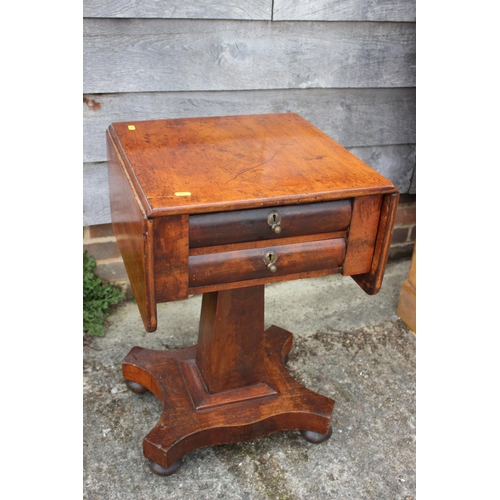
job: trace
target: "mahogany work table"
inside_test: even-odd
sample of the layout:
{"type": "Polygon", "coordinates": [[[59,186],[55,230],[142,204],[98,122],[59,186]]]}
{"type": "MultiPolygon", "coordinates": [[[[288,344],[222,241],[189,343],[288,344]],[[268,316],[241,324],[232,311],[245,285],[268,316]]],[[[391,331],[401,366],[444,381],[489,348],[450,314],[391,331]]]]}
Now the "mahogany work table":
{"type": "Polygon", "coordinates": [[[123,361],[123,375],[129,389],[135,392],[152,391],[164,409],[157,424],[143,440],[143,452],[155,474],[168,475],[176,471],[184,455],[200,447],[240,442],[284,430],[298,430],[310,442],[321,443],[330,437],[334,400],[306,389],[292,378],[284,365],[292,344],[292,334],[274,325],[264,331],[264,286],[270,283],[339,273],[353,278],[368,295],[379,292],[386,264],[399,193],[392,183],[295,113],[159,120],[113,123],[107,132],[110,197],[113,228],[146,331],[157,330],[157,303],[180,300],[194,294],[203,293],[197,346],[182,349],[158,351],[134,347],[123,361]]]}

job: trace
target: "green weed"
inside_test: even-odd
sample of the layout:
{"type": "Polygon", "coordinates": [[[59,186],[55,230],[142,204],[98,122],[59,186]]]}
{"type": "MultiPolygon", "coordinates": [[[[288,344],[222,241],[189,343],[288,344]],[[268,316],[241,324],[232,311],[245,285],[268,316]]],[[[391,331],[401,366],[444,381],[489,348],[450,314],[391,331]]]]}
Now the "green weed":
{"type": "Polygon", "coordinates": [[[88,255],[86,250],[83,255],[83,330],[90,335],[101,337],[105,335],[104,323],[113,310],[112,306],[119,304],[124,299],[124,295],[118,286],[103,282],[94,272],[96,265],[94,257],[88,255]]]}

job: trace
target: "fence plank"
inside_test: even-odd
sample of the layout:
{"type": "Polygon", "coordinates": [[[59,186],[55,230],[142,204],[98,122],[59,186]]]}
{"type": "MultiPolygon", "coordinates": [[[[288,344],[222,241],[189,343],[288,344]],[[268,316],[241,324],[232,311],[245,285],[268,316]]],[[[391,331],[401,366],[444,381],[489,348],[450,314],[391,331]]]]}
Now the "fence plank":
{"type": "Polygon", "coordinates": [[[275,21],[292,20],[337,21],[382,21],[405,22],[416,22],[416,0],[379,0],[375,2],[371,0],[311,0],[304,2],[293,0],[274,0],[273,18],[275,21]]]}
{"type": "Polygon", "coordinates": [[[84,93],[267,89],[290,88],[328,88],[415,87],[415,23],[288,22],[175,20],[163,19],[84,19],[84,93]]]}
{"type": "Polygon", "coordinates": [[[395,89],[321,89],[291,90],[211,92],[134,93],[118,94],[85,95],[83,107],[83,144],[84,162],[106,161],[105,131],[109,124],[118,121],[246,114],[297,112],[316,126],[346,147],[371,146],[390,144],[412,144],[416,141],[415,112],[416,92],[414,88],[395,89]]]}
{"type": "Polygon", "coordinates": [[[172,0],[160,2],[156,0],[143,0],[139,2],[134,0],[83,0],[83,17],[120,18],[164,18],[219,19],[264,20],[271,20],[272,0],[226,0],[222,2],[215,0],[172,0]]]}
{"type": "MultiPolygon", "coordinates": [[[[408,177],[414,169],[415,149],[414,145],[401,145],[399,146],[383,146],[371,148],[356,148],[351,151],[361,158],[372,161],[371,166],[382,173],[394,183],[402,193],[409,192],[409,182],[408,177]]],[[[107,162],[98,163],[84,163],[83,168],[83,226],[87,226],[110,223],[111,219],[109,207],[109,196],[107,176],[107,162]]]]}
{"type": "Polygon", "coordinates": [[[83,168],[83,226],[89,226],[101,224],[111,223],[111,218],[109,196],[108,180],[107,163],[84,163],[83,168]]]}
{"type": "Polygon", "coordinates": [[[363,147],[349,148],[352,153],[386,177],[391,180],[402,193],[406,193],[415,194],[414,186],[412,186],[412,181],[416,167],[416,150],[414,145],[391,145],[393,146],[370,147],[363,147]]]}

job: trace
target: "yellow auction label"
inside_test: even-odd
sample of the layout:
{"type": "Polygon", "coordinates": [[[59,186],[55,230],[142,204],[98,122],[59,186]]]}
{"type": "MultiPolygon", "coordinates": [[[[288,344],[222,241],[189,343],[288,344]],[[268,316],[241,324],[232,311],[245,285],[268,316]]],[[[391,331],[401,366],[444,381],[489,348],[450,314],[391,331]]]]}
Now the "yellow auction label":
{"type": "Polygon", "coordinates": [[[191,196],[191,192],[174,192],[175,196],[180,196],[178,197],[187,196],[191,196]]]}

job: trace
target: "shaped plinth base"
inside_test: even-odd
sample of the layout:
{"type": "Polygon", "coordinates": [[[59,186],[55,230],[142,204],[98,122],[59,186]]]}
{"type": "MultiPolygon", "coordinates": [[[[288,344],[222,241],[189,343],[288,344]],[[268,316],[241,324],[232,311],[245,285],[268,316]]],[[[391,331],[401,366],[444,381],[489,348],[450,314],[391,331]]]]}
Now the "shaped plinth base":
{"type": "Polygon", "coordinates": [[[278,431],[291,430],[302,430],[305,438],[312,442],[316,442],[309,436],[326,435],[330,432],[330,422],[334,404],[333,400],[313,392],[301,385],[292,378],[285,367],[283,360],[292,347],[292,334],[280,328],[274,326],[265,331],[265,363],[269,384],[256,385],[212,395],[194,378],[185,377],[195,368],[196,346],[175,351],[157,351],[134,347],[123,362],[123,371],[125,380],[134,382],[150,390],[161,403],[163,410],[160,420],[143,441],[143,451],[146,458],[159,466],[158,470],[167,471],[186,454],[201,447],[246,441],[278,431]]]}
{"type": "Polygon", "coordinates": [[[325,441],[331,434],[330,422],[334,401],[304,387],[292,378],[284,365],[292,346],[293,334],[274,325],[264,332],[263,325],[264,287],[259,286],[206,294],[203,298],[198,344],[192,347],[170,351],[160,351],[134,347],[123,361],[123,375],[128,387],[135,392],[151,391],[159,401],[163,410],[159,421],[143,440],[143,452],[154,472],[161,475],[170,475],[178,468],[180,459],[186,454],[198,448],[250,440],[278,431],[300,430],[307,441],[318,443],[325,441]]]}

